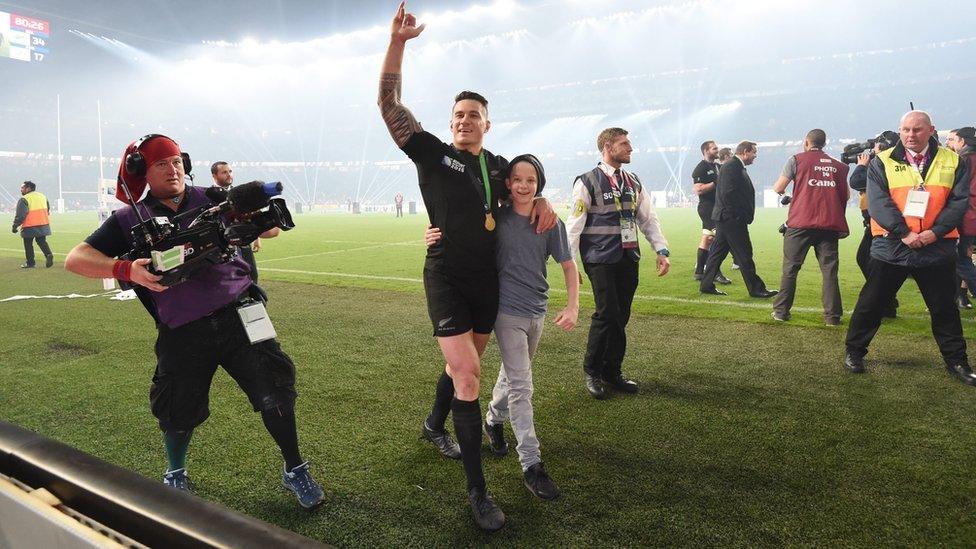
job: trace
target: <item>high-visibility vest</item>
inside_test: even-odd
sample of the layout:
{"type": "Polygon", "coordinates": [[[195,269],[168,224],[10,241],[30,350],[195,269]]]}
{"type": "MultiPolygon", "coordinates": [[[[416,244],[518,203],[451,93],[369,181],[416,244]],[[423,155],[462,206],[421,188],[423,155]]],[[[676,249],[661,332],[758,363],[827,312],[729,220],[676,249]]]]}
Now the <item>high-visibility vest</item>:
{"type": "Polygon", "coordinates": [[[39,192],[33,191],[22,196],[26,200],[28,207],[28,212],[22,225],[23,228],[45,225],[50,225],[48,210],[48,202],[46,197],[39,192]]]}
{"type": "MultiPolygon", "coordinates": [[[[911,231],[918,233],[932,228],[936,219],[945,206],[952,189],[959,160],[958,154],[944,147],[938,147],[936,153],[929,164],[924,180],[924,190],[930,194],[924,217],[903,215],[905,222],[911,231]]],[[[910,191],[919,189],[919,175],[908,162],[892,159],[891,154],[896,149],[889,149],[877,154],[884,167],[891,198],[900,211],[904,211],[910,191]]],[[[882,236],[888,232],[872,218],[871,222],[872,236],[882,236]]],[[[945,235],[945,238],[959,238],[958,230],[954,229],[945,235]]]]}

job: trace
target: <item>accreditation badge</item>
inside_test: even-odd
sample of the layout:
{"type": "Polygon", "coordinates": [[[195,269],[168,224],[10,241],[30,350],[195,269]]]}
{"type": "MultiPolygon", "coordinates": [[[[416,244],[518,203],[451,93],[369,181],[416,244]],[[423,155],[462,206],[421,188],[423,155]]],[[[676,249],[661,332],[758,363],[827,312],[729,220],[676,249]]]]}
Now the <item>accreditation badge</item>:
{"type": "Polygon", "coordinates": [[[637,227],[633,218],[624,216],[620,216],[622,247],[626,249],[638,248],[637,231],[637,227]]]}
{"type": "Polygon", "coordinates": [[[276,332],[262,302],[251,302],[236,308],[250,343],[254,344],[277,337],[276,332]]]}
{"type": "Polygon", "coordinates": [[[929,192],[920,190],[909,191],[905,207],[902,213],[906,216],[919,217],[925,217],[930,194],[929,192]]]}

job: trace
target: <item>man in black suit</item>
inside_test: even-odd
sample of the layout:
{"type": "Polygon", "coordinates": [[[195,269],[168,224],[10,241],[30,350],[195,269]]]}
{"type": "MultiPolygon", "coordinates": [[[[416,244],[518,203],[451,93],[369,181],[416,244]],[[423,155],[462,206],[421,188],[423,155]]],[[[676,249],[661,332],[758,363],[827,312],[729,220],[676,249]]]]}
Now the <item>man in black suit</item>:
{"type": "Polygon", "coordinates": [[[716,187],[716,198],[712,216],[716,224],[717,234],[706,261],[706,268],[700,284],[700,291],[705,294],[720,295],[728,295],[717,289],[714,284],[719,266],[731,250],[737,262],[750,296],[760,298],[770,298],[779,292],[766,289],[765,284],[756,272],[748,226],[753,221],[755,210],[755,189],[745,167],[751,165],[758,155],[757,144],[749,141],[743,141],[737,145],[734,156],[721,167],[716,187]]]}

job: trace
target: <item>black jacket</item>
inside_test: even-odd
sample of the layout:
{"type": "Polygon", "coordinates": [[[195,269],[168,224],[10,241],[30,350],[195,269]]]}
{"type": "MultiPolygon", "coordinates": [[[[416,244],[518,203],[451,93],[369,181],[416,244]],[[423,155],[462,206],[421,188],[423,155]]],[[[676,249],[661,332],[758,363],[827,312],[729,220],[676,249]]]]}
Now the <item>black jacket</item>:
{"type": "Polygon", "coordinates": [[[742,223],[749,224],[753,221],[755,210],[755,189],[744,165],[738,156],[734,156],[721,166],[716,187],[716,197],[712,217],[713,221],[723,221],[734,220],[742,223]]]}

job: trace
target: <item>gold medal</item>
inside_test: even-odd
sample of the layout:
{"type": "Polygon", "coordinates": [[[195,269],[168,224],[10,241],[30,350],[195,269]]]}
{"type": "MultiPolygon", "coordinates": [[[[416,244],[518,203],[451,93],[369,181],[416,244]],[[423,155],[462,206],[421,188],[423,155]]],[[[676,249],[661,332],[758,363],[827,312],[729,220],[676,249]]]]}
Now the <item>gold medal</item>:
{"type": "Polygon", "coordinates": [[[496,224],[491,212],[487,212],[485,220],[485,228],[489,231],[494,231],[496,224]]]}

